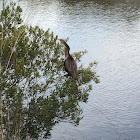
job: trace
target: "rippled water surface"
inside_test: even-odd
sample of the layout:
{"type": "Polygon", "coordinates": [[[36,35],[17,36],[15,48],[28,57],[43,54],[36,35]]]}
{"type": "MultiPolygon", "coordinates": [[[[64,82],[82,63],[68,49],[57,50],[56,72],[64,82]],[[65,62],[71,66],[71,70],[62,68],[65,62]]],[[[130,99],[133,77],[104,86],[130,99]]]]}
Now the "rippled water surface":
{"type": "Polygon", "coordinates": [[[23,17],[26,24],[38,25],[47,31],[48,28],[61,38],[69,38],[68,44],[71,46],[71,52],[81,51],[86,49],[89,53],[83,57],[82,63],[85,65],[95,60],[99,62],[97,69],[97,72],[100,77],[101,84],[93,84],[93,89],[89,96],[89,100],[87,104],[82,104],[84,118],[81,120],[80,125],[76,127],[71,124],[63,122],[54,127],[52,131],[52,140],[58,140],[62,139],[67,140],[140,140],[140,68],[140,0],[32,0],[28,1],[20,0],[19,3],[23,8],[23,17]]]}

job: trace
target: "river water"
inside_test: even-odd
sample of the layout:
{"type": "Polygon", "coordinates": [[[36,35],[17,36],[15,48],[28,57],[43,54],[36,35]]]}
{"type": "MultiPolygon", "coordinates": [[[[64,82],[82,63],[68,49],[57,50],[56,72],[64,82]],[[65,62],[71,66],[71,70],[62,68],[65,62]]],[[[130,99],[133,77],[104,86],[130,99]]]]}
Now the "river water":
{"type": "Polygon", "coordinates": [[[97,73],[100,77],[100,84],[93,84],[93,89],[91,93],[87,104],[82,104],[83,112],[83,118],[80,122],[79,126],[74,126],[71,124],[65,122],[61,122],[53,128],[51,140],[140,140],[140,67],[140,0],[29,0],[19,0],[18,3],[23,7],[23,19],[26,24],[37,25],[47,31],[48,28],[61,38],[69,38],[68,44],[71,46],[71,52],[81,51],[86,49],[89,52],[83,57],[82,62],[85,66],[89,63],[95,60],[99,62],[97,69],[96,68],[97,73]]]}

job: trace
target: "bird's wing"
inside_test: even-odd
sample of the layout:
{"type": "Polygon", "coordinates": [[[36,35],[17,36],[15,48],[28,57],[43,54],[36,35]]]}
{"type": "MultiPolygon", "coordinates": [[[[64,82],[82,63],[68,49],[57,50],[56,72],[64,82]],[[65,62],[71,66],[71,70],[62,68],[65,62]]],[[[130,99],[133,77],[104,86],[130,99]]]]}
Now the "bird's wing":
{"type": "Polygon", "coordinates": [[[77,68],[77,64],[75,60],[73,59],[74,60],[68,59],[66,59],[64,65],[65,63],[65,67],[66,73],[67,71],[69,75],[73,77],[73,78],[77,80],[78,78],[77,68]]]}
{"type": "Polygon", "coordinates": [[[77,65],[76,61],[74,60],[72,64],[73,65],[72,69],[73,73],[72,71],[74,79],[77,80],[78,78],[77,65]]]}

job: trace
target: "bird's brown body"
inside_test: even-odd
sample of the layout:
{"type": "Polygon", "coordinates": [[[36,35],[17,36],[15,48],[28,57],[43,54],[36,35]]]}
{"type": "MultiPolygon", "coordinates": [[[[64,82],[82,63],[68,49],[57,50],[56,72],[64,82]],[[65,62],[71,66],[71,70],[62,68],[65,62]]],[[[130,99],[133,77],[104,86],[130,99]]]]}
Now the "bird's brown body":
{"type": "Polygon", "coordinates": [[[78,80],[77,63],[76,62],[70,54],[69,51],[70,51],[70,47],[68,45],[64,40],[60,39],[59,39],[64,46],[65,44],[66,49],[65,47],[65,60],[64,64],[65,70],[68,74],[68,76],[70,76],[74,78],[76,80],[78,80]]]}

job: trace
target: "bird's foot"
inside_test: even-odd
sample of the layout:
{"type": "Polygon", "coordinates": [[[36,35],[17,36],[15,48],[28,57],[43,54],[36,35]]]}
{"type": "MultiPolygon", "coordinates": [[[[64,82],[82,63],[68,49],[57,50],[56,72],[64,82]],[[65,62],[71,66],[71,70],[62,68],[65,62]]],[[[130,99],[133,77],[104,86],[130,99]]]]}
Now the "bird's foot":
{"type": "Polygon", "coordinates": [[[68,75],[70,74],[67,74],[63,76],[67,77],[70,76],[68,75]]]}

